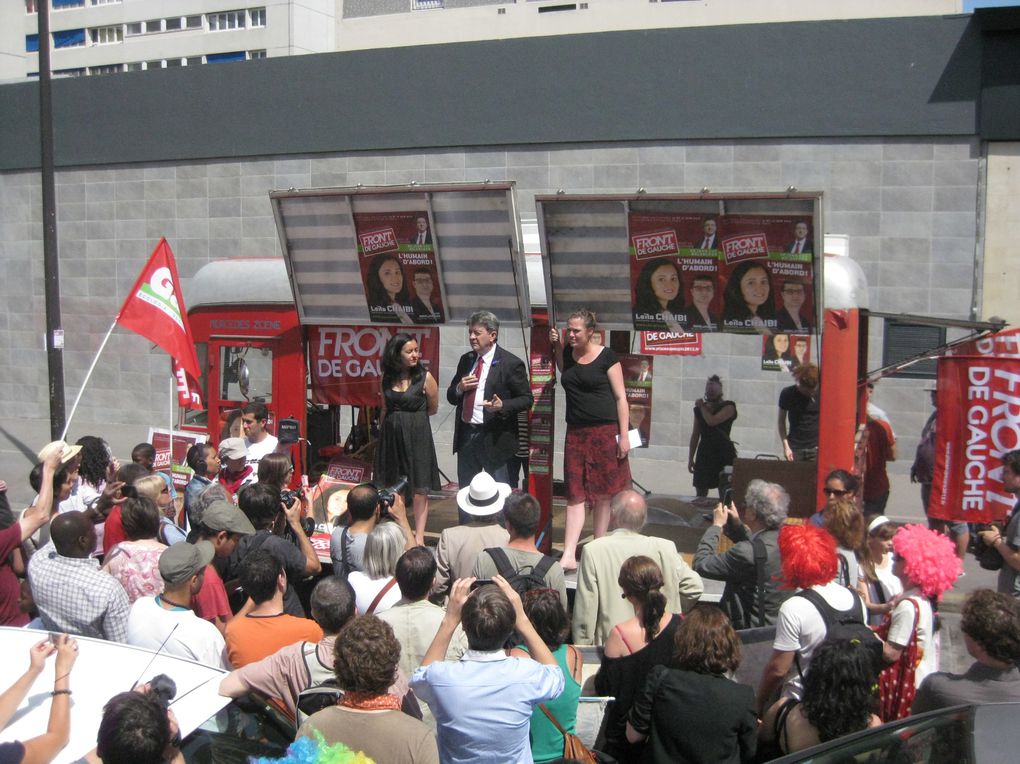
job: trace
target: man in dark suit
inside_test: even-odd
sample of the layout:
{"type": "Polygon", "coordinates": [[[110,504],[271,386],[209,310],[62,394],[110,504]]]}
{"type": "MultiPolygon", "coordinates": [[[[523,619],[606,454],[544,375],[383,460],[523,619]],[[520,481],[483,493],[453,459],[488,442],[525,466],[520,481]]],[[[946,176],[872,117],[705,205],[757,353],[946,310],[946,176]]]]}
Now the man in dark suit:
{"type": "MultiPolygon", "coordinates": [[[[508,465],[516,450],[518,442],[517,413],[529,409],[533,402],[527,369],[523,361],[497,345],[499,321],[490,311],[478,311],[468,319],[470,351],[461,357],[447,393],[449,403],[456,406],[456,414],[453,451],[458,455],[458,483],[466,487],[480,471],[485,470],[498,482],[509,482],[508,465]]],[[[462,514],[461,523],[469,522],[471,518],[462,514]]]]}
{"type": "Polygon", "coordinates": [[[432,302],[432,295],[434,288],[434,282],[431,270],[425,267],[415,268],[412,277],[412,283],[414,294],[411,303],[413,320],[417,323],[444,323],[442,307],[432,302]]]}
{"type": "Polygon", "coordinates": [[[806,300],[806,293],[805,286],[801,281],[787,280],[782,283],[780,292],[783,302],[783,307],[777,313],[777,330],[781,332],[802,334],[811,333],[811,321],[803,316],[801,309],[806,300]]]}
{"type": "Polygon", "coordinates": [[[809,227],[807,221],[799,221],[795,224],[794,231],[795,240],[786,246],[785,251],[788,253],[813,253],[813,245],[809,235],[809,227]]]}
{"type": "Polygon", "coordinates": [[[696,248],[708,250],[715,249],[720,249],[719,239],[717,232],[717,221],[713,218],[708,218],[704,221],[703,228],[703,236],[696,248]]]}
{"type": "Polygon", "coordinates": [[[412,245],[432,245],[432,240],[431,233],[427,220],[423,215],[416,218],[417,233],[408,241],[412,245]]]}

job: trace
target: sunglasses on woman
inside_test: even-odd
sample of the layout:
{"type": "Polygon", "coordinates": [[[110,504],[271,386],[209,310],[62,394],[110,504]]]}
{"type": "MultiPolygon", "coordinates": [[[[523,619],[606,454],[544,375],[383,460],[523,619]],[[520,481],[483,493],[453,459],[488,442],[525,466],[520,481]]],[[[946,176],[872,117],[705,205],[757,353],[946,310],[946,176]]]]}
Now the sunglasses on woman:
{"type": "Polygon", "coordinates": [[[827,496],[834,497],[842,497],[847,495],[852,492],[848,490],[842,489],[835,489],[827,487],[823,489],[823,493],[827,496]]]}

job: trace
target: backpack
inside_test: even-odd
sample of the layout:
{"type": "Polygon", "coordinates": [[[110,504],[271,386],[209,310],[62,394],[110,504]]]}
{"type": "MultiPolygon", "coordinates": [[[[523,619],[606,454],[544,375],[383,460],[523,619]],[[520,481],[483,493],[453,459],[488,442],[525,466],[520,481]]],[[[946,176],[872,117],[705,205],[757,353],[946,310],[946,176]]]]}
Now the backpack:
{"type": "MultiPolygon", "coordinates": [[[[806,589],[794,595],[808,600],[819,612],[825,624],[826,630],[826,639],[856,640],[865,645],[872,657],[876,674],[884,667],[883,654],[883,642],[861,618],[862,602],[859,594],[852,589],[848,589],[854,599],[850,610],[836,610],[817,591],[806,589]]],[[[803,677],[798,653],[795,657],[798,671],[803,677]]]]}
{"type": "Polygon", "coordinates": [[[549,588],[545,577],[556,559],[543,554],[541,560],[526,573],[516,570],[503,548],[488,548],[483,551],[488,554],[495,564],[498,572],[521,597],[530,590],[549,588]]]}
{"type": "Polygon", "coordinates": [[[309,679],[309,685],[299,693],[297,699],[295,729],[301,726],[308,717],[321,710],[336,705],[343,692],[338,686],[332,666],[326,666],[319,660],[317,651],[318,647],[317,643],[303,642],[302,652],[309,679]]]}

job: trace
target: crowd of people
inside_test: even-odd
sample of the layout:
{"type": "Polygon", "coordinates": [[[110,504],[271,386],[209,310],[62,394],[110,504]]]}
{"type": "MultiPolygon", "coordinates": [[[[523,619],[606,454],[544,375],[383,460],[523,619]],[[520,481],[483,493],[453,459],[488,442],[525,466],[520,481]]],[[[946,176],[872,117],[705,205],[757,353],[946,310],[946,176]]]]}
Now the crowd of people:
{"type": "MultiPolygon", "coordinates": [[[[1001,560],[998,591],[977,590],[964,606],[962,632],[974,664],[962,675],[939,672],[939,600],[962,572],[957,530],[895,524],[884,514],[889,484],[835,469],[826,477],[824,506],[807,521],[790,521],[787,490],[775,483],[753,479],[739,500],[718,503],[689,565],[670,540],[644,534],[649,506],[630,486],[628,412],[619,357],[595,339],[595,316],[579,310],[549,336],[566,396],[566,537],[559,560],[538,549],[539,501],[513,488],[519,417],[533,403],[523,362],[498,345],[499,320],[485,310],[468,320],[470,351],[462,356],[446,396],[455,409],[459,523],[443,530],[434,550],[424,545],[429,493],[439,486],[429,418],[438,408],[438,388],[411,336],[397,332],[384,351],[382,391],[385,403],[375,464],[377,481],[356,486],[345,495],[344,522],[332,531],[329,568],[320,561],[301,519],[310,509],[309,495],[286,490],[294,483],[290,454],[269,432],[266,406],[249,404],[217,445],[198,444],[186,456],[193,473],[178,502],[171,478],[154,470],[155,450],[141,443],[122,466],[101,437],[44,446],[30,478],[36,497],[29,508],[0,522],[0,624],[45,629],[55,636],[32,648],[26,673],[0,697],[0,724],[5,723],[41,675],[48,656],[56,655],[49,728],[38,738],[0,745],[0,763],[48,761],[66,744],[77,636],[141,646],[225,670],[219,693],[232,699],[259,692],[291,721],[299,745],[340,746],[377,762],[569,761],[587,754],[575,736],[582,693],[610,698],[597,748],[602,760],[625,762],[760,762],[893,720],[959,702],[1020,701],[1020,512],[979,537],[1001,560]],[[771,654],[753,680],[742,672],[742,631],[771,629],[771,654]],[[725,583],[719,605],[701,603],[706,578],[725,583]],[[595,674],[585,676],[583,646],[596,646],[601,659],[595,674]],[[594,539],[578,548],[587,506],[593,510],[594,539]],[[567,578],[576,569],[576,593],[568,598],[567,578]]],[[[176,721],[145,686],[110,699],[89,762],[181,760],[176,721]]],[[[729,435],[738,410],[713,376],[695,407],[689,466],[699,495],[706,496],[736,453],[729,435]]],[[[809,462],[817,458],[819,369],[806,363],[780,398],[778,427],[787,459],[809,462]]],[[[876,470],[895,457],[895,438],[882,411],[869,407],[869,438],[878,445],[876,470]]],[[[1003,485],[1020,496],[1020,450],[1003,455],[1003,485]]],[[[913,475],[930,490],[921,443],[913,475]]],[[[752,320],[754,283],[740,297],[752,320]]]]}
{"type": "MultiPolygon", "coordinates": [[[[575,731],[581,692],[610,697],[598,755],[617,761],[762,761],[895,719],[959,702],[1020,700],[1020,612],[1011,594],[980,590],[967,599],[961,629],[975,664],[963,675],[940,673],[937,602],[961,571],[954,547],[946,537],[917,524],[897,528],[882,514],[866,523],[853,501],[860,486],[851,473],[835,470],[826,482],[827,504],[804,524],[787,522],[789,497],[780,485],[755,479],[737,506],[719,504],[689,567],[671,541],[642,534],[648,511],[643,495],[626,488],[610,497],[606,534],[583,547],[571,609],[561,564],[535,547],[539,502],[480,471],[456,498],[471,522],[445,529],[435,552],[416,542],[401,493],[387,506],[374,485],[360,485],[348,494],[349,523],[338,536],[344,566],[327,575],[306,553],[299,504],[285,504],[278,484],[287,471],[269,453],[254,470],[261,479],[241,487],[234,502],[225,485],[199,469],[187,491],[190,541],[160,542],[161,510],[146,485],[167,485],[141,457],[137,476],[111,459],[84,512],[71,501],[84,482],[73,476],[89,445],[56,443],[44,448],[37,476],[39,496],[0,538],[7,555],[0,570],[6,624],[32,624],[64,636],[34,646],[26,674],[0,698],[0,710],[17,706],[40,674],[49,654],[57,655],[50,726],[44,735],[0,748],[4,761],[48,761],[66,742],[76,635],[124,642],[226,669],[219,692],[230,698],[261,692],[293,721],[296,737],[324,745],[342,745],[377,762],[561,761],[575,731]],[[734,680],[741,663],[741,629],[774,626],[773,651],[755,687],[734,680]],[[124,537],[98,559],[97,524],[115,508],[124,537]],[[579,645],[598,645],[603,658],[595,675],[585,678],[579,645]],[[726,582],[720,605],[699,604],[705,577],[726,582]],[[309,615],[297,590],[317,578],[307,600],[309,615]],[[24,569],[32,596],[17,590],[24,569]]],[[[156,724],[158,745],[136,739],[132,762],[180,760],[171,717],[143,689],[138,698],[114,696],[105,712],[121,724],[156,724]]],[[[1020,451],[1004,460],[1020,491],[1020,451]]],[[[124,760],[104,755],[102,728],[89,762],[124,760]]],[[[132,746],[130,735],[121,734],[111,745],[132,746]]],[[[999,536],[989,546],[1007,547],[999,536]]]]}

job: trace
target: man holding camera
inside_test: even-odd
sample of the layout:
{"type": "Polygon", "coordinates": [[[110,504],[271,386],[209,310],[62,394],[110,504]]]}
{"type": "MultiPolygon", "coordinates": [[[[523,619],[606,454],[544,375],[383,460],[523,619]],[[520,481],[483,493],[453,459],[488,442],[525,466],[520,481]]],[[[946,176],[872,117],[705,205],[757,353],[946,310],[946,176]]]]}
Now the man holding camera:
{"type": "Polygon", "coordinates": [[[339,526],[332,533],[330,544],[330,553],[335,574],[345,578],[351,571],[361,571],[365,545],[368,535],[382,519],[390,519],[398,523],[405,537],[405,550],[415,546],[412,533],[407,518],[402,491],[390,489],[379,490],[370,483],[364,483],[352,488],[347,497],[348,524],[339,526]]]}
{"type": "Polygon", "coordinates": [[[243,487],[238,495],[238,505],[255,529],[256,533],[241,538],[234,553],[228,558],[222,577],[224,581],[238,578],[241,563],[250,552],[262,548],[280,561],[287,575],[288,584],[284,598],[284,613],[305,618],[305,612],[291,582],[321,573],[321,563],[301,523],[301,498],[294,499],[289,506],[284,506],[278,488],[267,484],[256,483],[243,487]],[[293,540],[273,534],[272,527],[282,511],[293,540]]]}

